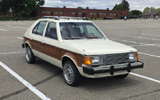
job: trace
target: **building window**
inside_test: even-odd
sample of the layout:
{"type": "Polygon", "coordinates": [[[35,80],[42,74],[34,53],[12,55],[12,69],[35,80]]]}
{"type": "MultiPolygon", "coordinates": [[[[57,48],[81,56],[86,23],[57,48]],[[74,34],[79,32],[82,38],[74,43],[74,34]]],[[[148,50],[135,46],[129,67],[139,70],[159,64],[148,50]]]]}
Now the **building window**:
{"type": "Polygon", "coordinates": [[[114,13],[110,13],[110,16],[116,16],[116,14],[114,13]]]}
{"type": "Polygon", "coordinates": [[[106,15],[106,13],[103,13],[103,15],[106,15]]]}
{"type": "Polygon", "coordinates": [[[78,12],[78,15],[82,15],[82,13],[80,12],[78,12]]]}
{"type": "Polygon", "coordinates": [[[94,13],[94,15],[97,15],[97,13],[94,13]]]}
{"type": "Polygon", "coordinates": [[[58,13],[62,15],[63,13],[64,12],[60,12],[58,13]]]}
{"type": "Polygon", "coordinates": [[[51,12],[50,11],[46,11],[46,14],[51,14],[51,12]]]}
{"type": "Polygon", "coordinates": [[[90,13],[90,15],[93,15],[93,13],[90,13]]]}
{"type": "Polygon", "coordinates": [[[73,15],[75,15],[75,12],[70,13],[73,15]]]}
{"type": "Polygon", "coordinates": [[[104,15],[101,13],[99,13],[99,15],[104,15]]]}
{"type": "Polygon", "coordinates": [[[56,12],[55,10],[54,14],[58,14],[57,10],[56,12]]]}
{"type": "Polygon", "coordinates": [[[45,11],[41,11],[42,14],[45,14],[45,11]]]}

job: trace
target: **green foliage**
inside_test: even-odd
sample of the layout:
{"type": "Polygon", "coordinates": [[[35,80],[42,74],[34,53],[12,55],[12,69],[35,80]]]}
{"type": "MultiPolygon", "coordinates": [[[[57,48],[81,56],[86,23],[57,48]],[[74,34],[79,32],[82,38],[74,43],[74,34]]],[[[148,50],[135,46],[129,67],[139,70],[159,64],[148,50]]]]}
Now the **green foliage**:
{"type": "Polygon", "coordinates": [[[10,8],[11,8],[14,16],[30,16],[34,11],[36,14],[37,7],[44,5],[45,1],[46,0],[3,0],[1,4],[0,2],[0,13],[8,13],[10,8]]]}
{"type": "Polygon", "coordinates": [[[122,5],[120,4],[118,5],[116,5],[113,10],[124,10],[122,5]]]}
{"type": "Polygon", "coordinates": [[[156,10],[155,7],[146,7],[143,11],[143,13],[148,13],[152,12],[156,10]]]}
{"type": "Polygon", "coordinates": [[[45,0],[36,0],[38,5],[41,6],[45,4],[45,0]]]}
{"type": "Polygon", "coordinates": [[[158,11],[160,11],[160,8],[155,9],[158,11]]]}
{"type": "Polygon", "coordinates": [[[124,10],[130,10],[128,1],[124,0],[122,0],[122,3],[121,3],[124,10]]]}
{"type": "Polygon", "coordinates": [[[76,8],[78,9],[82,9],[84,8],[80,6],[78,7],[76,8]]]}
{"type": "Polygon", "coordinates": [[[131,15],[141,15],[143,13],[139,10],[132,10],[131,13],[131,15]]]}
{"type": "Polygon", "coordinates": [[[4,1],[0,2],[0,12],[4,14],[6,14],[9,10],[10,6],[9,8],[9,2],[8,4],[9,0],[2,0],[4,1]]]}
{"type": "Polygon", "coordinates": [[[26,4],[24,8],[24,10],[22,10],[22,14],[25,15],[29,16],[34,10],[35,12],[37,8],[35,0],[26,0],[25,4],[26,2],[26,4]]]}
{"type": "Polygon", "coordinates": [[[124,0],[122,0],[122,2],[121,3],[117,5],[117,3],[114,7],[113,10],[129,10],[129,5],[128,1],[124,0]]]}

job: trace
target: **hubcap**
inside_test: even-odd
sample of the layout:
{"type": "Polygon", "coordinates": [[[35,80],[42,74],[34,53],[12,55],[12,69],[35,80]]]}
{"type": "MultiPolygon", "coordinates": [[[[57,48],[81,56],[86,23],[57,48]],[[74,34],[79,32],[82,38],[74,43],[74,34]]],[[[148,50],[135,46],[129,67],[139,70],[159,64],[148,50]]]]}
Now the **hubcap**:
{"type": "Polygon", "coordinates": [[[26,51],[26,58],[28,62],[30,61],[31,57],[31,51],[27,46],[26,51]]]}
{"type": "Polygon", "coordinates": [[[65,64],[63,72],[64,73],[64,77],[67,83],[70,84],[74,81],[74,73],[72,68],[70,64],[65,64]]]}

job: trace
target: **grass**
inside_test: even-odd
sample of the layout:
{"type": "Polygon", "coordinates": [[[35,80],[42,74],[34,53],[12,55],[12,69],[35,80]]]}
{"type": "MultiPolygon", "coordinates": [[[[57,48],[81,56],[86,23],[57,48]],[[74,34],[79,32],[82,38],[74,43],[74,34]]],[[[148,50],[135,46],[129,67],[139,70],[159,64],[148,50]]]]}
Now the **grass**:
{"type": "MultiPolygon", "coordinates": [[[[11,21],[9,20],[15,21],[16,19],[16,17],[0,17],[0,21],[11,21]]],[[[36,20],[38,18],[34,17],[30,17],[32,18],[28,17],[18,17],[18,20],[36,20]]]]}

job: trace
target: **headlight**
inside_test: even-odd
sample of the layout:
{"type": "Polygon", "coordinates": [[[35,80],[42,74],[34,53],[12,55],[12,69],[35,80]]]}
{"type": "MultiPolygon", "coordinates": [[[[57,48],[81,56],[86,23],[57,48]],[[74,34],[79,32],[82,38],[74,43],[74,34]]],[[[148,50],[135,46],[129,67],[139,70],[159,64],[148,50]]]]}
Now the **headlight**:
{"type": "Polygon", "coordinates": [[[133,53],[129,54],[129,61],[137,61],[138,59],[138,53],[133,53]]]}
{"type": "Polygon", "coordinates": [[[84,64],[89,65],[99,65],[103,64],[103,58],[99,56],[93,56],[91,57],[85,57],[84,60],[84,64]]]}
{"type": "Polygon", "coordinates": [[[94,57],[92,57],[92,64],[95,65],[103,64],[103,60],[102,57],[96,56],[94,57]]]}

